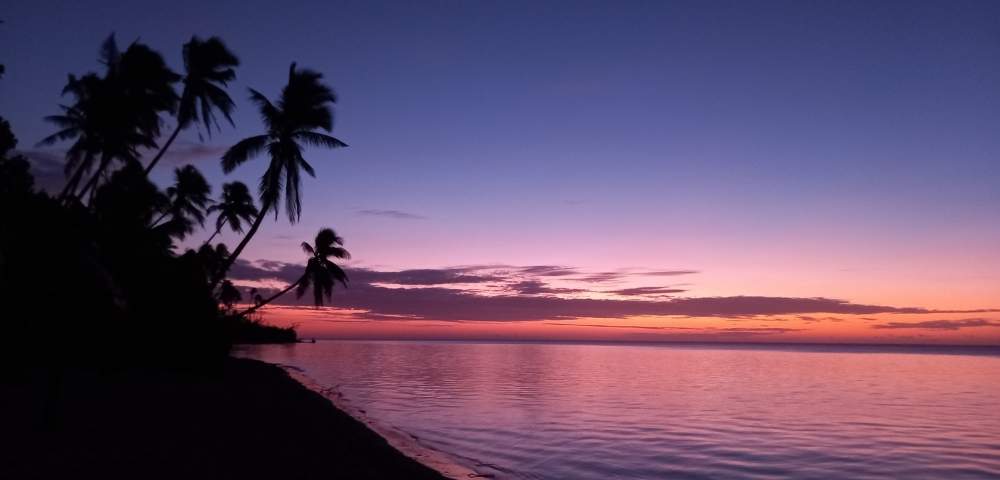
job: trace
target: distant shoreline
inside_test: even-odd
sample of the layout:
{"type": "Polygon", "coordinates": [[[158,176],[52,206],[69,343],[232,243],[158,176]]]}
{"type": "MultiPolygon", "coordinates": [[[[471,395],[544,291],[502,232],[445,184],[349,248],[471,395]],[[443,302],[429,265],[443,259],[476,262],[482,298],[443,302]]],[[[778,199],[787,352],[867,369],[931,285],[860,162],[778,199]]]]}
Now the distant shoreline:
{"type": "Polygon", "coordinates": [[[763,342],[681,341],[636,341],[614,340],[565,340],[513,339],[501,338],[497,339],[481,338],[460,339],[442,338],[347,338],[311,336],[310,339],[317,341],[352,342],[446,343],[493,344],[588,345],[605,346],[637,346],[721,349],[757,349],[783,351],[856,353],[901,353],[992,356],[1000,356],[1000,345],[911,344],[877,343],[831,343],[809,342],[763,342]]]}

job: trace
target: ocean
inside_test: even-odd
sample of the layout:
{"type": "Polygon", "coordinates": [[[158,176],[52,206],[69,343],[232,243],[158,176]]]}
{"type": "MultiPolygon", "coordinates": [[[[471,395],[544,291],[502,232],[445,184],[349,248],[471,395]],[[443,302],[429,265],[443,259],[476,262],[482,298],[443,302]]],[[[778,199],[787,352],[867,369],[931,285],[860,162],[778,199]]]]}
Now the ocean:
{"type": "Polygon", "coordinates": [[[381,427],[392,430],[475,471],[502,479],[733,479],[1000,478],[1000,350],[990,348],[799,345],[482,343],[466,342],[319,341],[314,344],[243,346],[240,355],[293,367],[381,427]]]}

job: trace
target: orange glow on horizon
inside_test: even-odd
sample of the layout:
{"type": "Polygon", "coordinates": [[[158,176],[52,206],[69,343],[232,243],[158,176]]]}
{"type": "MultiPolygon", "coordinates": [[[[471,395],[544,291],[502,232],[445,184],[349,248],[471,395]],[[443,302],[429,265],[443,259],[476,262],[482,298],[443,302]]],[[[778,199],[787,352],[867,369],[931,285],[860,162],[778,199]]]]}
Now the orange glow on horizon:
{"type": "Polygon", "coordinates": [[[746,318],[693,317],[634,317],[618,319],[596,318],[589,319],[517,321],[443,321],[412,319],[365,319],[362,313],[335,309],[281,306],[266,309],[263,317],[266,322],[281,326],[295,325],[303,338],[364,339],[559,341],[740,342],[780,343],[871,343],[1000,345],[1000,317],[997,313],[977,314],[906,314],[840,315],[814,314],[804,315],[761,316],[746,318]],[[954,328],[936,327],[920,328],[886,328],[898,324],[946,320],[951,321],[965,321],[971,319],[981,319],[989,325],[954,328]]]}

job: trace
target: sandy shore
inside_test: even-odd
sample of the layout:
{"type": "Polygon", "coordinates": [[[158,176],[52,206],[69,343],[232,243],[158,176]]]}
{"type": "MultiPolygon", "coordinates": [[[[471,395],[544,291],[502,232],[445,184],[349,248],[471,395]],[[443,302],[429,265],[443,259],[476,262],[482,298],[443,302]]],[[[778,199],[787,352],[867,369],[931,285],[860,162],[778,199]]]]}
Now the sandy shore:
{"type": "MultiPolygon", "coordinates": [[[[54,382],[43,372],[3,379],[0,388],[0,479],[93,478],[130,478],[295,479],[299,478],[400,479],[443,479],[441,474],[403,454],[368,426],[335,407],[328,398],[307,388],[276,366],[248,359],[229,359],[211,374],[142,369],[120,369],[113,372],[66,371],[54,382]]],[[[423,452],[410,452],[413,456],[433,465],[423,452]]]]}

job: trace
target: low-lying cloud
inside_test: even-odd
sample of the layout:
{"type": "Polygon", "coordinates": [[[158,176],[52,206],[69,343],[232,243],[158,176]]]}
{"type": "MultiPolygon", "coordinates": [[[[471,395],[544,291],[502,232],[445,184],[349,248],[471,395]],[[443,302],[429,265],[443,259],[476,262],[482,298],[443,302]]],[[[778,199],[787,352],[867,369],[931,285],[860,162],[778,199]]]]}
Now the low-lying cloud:
{"type": "Polygon", "coordinates": [[[968,318],[970,319],[948,320],[935,320],[915,322],[890,322],[883,324],[872,325],[873,329],[917,329],[940,330],[957,330],[965,328],[980,327],[1000,327],[1000,322],[990,320],[982,318],[968,318]]]}
{"type": "MultiPolygon", "coordinates": [[[[640,296],[628,299],[594,298],[579,295],[589,293],[607,295],[606,291],[563,288],[551,285],[545,280],[549,278],[560,280],[582,273],[573,268],[546,266],[517,267],[505,266],[469,266],[438,269],[418,269],[394,271],[382,271],[360,268],[349,269],[349,288],[335,290],[333,305],[359,312],[355,316],[372,319],[386,318],[455,321],[532,321],[589,318],[621,319],[638,316],[718,317],[733,319],[746,319],[761,316],[793,315],[812,316],[816,314],[865,315],[888,313],[912,314],[945,313],[917,307],[903,307],[856,303],[825,297],[792,297],[746,296],[665,298],[640,296]]],[[[231,277],[238,282],[270,280],[293,281],[301,274],[301,266],[279,262],[239,262],[231,270],[231,277]]],[[[944,323],[905,324],[895,322],[876,328],[946,328],[944,323]]],[[[309,305],[308,297],[301,299],[289,294],[280,301],[287,305],[309,305]]],[[[965,323],[951,324],[955,328],[983,325],[983,319],[970,319],[965,323]]],[[[639,287],[638,292],[665,292],[672,287],[639,287]]]]}
{"type": "Polygon", "coordinates": [[[402,220],[419,220],[426,219],[425,216],[403,211],[391,209],[364,209],[356,211],[358,215],[383,217],[388,218],[402,220]]]}
{"type": "Polygon", "coordinates": [[[671,287],[637,287],[633,288],[628,288],[609,291],[608,293],[611,293],[622,296],[661,296],[684,292],[687,290],[671,287]]]}

